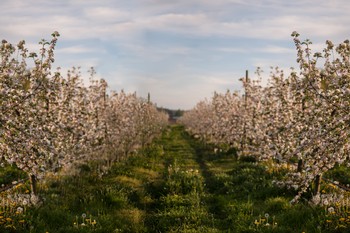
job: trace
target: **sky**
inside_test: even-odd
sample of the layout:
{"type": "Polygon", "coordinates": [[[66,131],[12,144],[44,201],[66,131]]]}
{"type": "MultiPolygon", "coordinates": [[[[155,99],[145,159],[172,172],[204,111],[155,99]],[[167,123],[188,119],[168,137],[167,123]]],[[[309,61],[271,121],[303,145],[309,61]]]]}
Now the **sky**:
{"type": "Polygon", "coordinates": [[[103,78],[108,82],[110,90],[136,92],[138,96],[145,97],[150,93],[151,99],[157,106],[175,109],[190,109],[201,100],[210,99],[214,92],[224,92],[228,90],[241,90],[241,84],[239,79],[244,76],[247,69],[252,78],[257,67],[261,67],[263,71],[262,78],[267,79],[271,67],[279,67],[289,73],[290,67],[298,68],[296,61],[296,52],[291,33],[296,30],[302,39],[310,39],[313,43],[311,47],[313,52],[323,51],[326,39],[338,44],[350,38],[350,2],[346,0],[296,0],[292,1],[272,0],[60,0],[56,1],[44,0],[1,0],[0,17],[0,38],[15,44],[24,39],[30,51],[39,52],[38,42],[42,39],[51,40],[51,32],[58,31],[60,35],[55,53],[55,66],[60,67],[63,73],[72,67],[81,67],[82,75],[87,80],[89,67],[94,67],[98,78],[103,78]]]}

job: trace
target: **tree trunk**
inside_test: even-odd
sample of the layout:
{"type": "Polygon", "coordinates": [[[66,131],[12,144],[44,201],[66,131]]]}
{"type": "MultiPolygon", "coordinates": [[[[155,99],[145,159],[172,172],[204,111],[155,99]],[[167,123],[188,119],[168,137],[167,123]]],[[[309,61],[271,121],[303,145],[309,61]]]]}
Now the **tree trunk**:
{"type": "Polygon", "coordinates": [[[320,193],[320,187],[322,179],[322,174],[318,174],[320,175],[316,175],[314,183],[315,185],[314,189],[313,194],[316,195],[320,193]]]}
{"type": "Polygon", "coordinates": [[[31,174],[29,174],[30,181],[31,191],[31,192],[33,195],[37,195],[37,180],[35,175],[31,174]]]}
{"type": "Polygon", "coordinates": [[[298,160],[297,172],[302,172],[303,168],[303,160],[301,159],[298,160]]]}

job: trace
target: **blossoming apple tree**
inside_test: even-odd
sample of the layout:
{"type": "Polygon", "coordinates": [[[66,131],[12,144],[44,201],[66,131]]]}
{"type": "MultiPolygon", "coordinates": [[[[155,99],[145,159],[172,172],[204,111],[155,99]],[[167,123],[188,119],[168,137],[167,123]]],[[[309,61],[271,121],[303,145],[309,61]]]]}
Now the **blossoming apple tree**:
{"type": "Polygon", "coordinates": [[[296,189],[298,193],[293,201],[297,201],[303,193],[310,189],[310,185],[314,183],[313,196],[319,195],[322,176],[325,172],[337,165],[346,162],[349,154],[350,106],[350,44],[348,39],[336,46],[330,41],[326,41],[326,48],[321,52],[311,53],[311,42],[307,40],[301,42],[298,35],[295,31],[292,35],[297,51],[297,61],[300,66],[299,74],[293,69],[287,78],[279,68],[273,70],[267,86],[262,87],[258,81],[252,81],[247,77],[242,79],[244,94],[233,93],[214,94],[213,98],[205,106],[201,102],[192,110],[186,113],[182,119],[182,123],[188,126],[189,130],[203,137],[208,137],[208,132],[211,136],[210,141],[217,144],[222,143],[232,145],[238,149],[242,155],[249,155],[254,156],[259,160],[272,159],[279,163],[286,163],[290,168],[289,174],[281,183],[296,189]],[[320,67],[319,62],[324,62],[320,67]],[[204,117],[203,114],[212,118],[204,117]]]}
{"type": "Polygon", "coordinates": [[[111,153],[114,161],[119,156],[122,150],[124,156],[130,152],[130,147],[145,144],[146,138],[150,138],[160,132],[167,122],[167,114],[159,112],[151,102],[147,102],[133,94],[118,93],[110,96],[107,90],[108,83],[102,79],[98,80],[94,79],[95,71],[91,70],[90,86],[84,86],[79,68],[72,68],[64,78],[59,71],[52,72],[52,64],[54,60],[54,50],[59,36],[59,32],[53,32],[51,41],[42,40],[40,54],[29,53],[25,46],[25,42],[21,40],[16,47],[4,39],[0,44],[0,151],[2,159],[28,173],[32,186],[32,193],[36,195],[36,182],[47,170],[56,171],[82,161],[101,159],[111,159],[111,153]],[[33,67],[29,65],[30,59],[34,63],[33,67]]]}

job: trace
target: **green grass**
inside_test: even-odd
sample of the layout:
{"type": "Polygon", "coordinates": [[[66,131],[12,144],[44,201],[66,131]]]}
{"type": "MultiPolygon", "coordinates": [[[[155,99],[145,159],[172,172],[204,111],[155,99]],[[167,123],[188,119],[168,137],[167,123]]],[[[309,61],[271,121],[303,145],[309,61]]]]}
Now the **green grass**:
{"type": "MultiPolygon", "coordinates": [[[[348,223],[341,218],[348,218],[347,209],[338,208],[335,215],[329,216],[324,208],[313,207],[304,202],[294,205],[289,203],[295,194],[292,191],[274,186],[273,181],[285,175],[284,170],[271,170],[269,164],[258,163],[251,158],[238,159],[234,150],[214,154],[213,146],[204,144],[188,135],[181,126],[170,126],[153,144],[124,160],[114,164],[105,176],[100,177],[94,164],[88,164],[82,167],[80,172],[74,176],[50,175],[43,181],[39,183],[39,191],[43,201],[42,205],[35,207],[26,207],[22,213],[16,213],[20,205],[0,206],[0,232],[151,232],[301,232],[345,232],[350,229],[348,223]]],[[[12,167],[0,168],[0,180],[5,184],[23,177],[23,173],[12,167]]],[[[350,177],[347,169],[342,166],[331,171],[326,177],[334,179],[341,178],[345,181],[350,177]]],[[[13,190],[17,192],[25,192],[28,188],[28,183],[13,190]]]]}
{"type": "Polygon", "coordinates": [[[6,186],[10,184],[14,181],[20,180],[28,177],[27,176],[24,172],[23,172],[14,166],[6,165],[2,166],[4,167],[0,167],[0,186],[6,186]]]}

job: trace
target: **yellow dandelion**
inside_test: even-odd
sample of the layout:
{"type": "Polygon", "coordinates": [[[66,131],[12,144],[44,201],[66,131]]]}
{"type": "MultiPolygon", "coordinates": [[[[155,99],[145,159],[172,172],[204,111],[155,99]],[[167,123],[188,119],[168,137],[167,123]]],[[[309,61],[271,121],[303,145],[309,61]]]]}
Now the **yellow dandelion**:
{"type": "Polygon", "coordinates": [[[10,218],[6,218],[6,222],[7,221],[9,222],[13,220],[10,218]]]}
{"type": "Polygon", "coordinates": [[[341,221],[345,221],[345,218],[342,217],[338,220],[341,221]]]}
{"type": "Polygon", "coordinates": [[[333,221],[328,219],[326,221],[327,223],[331,223],[333,221]]]}
{"type": "Polygon", "coordinates": [[[24,223],[26,221],[24,220],[19,220],[19,223],[24,223]]]}

